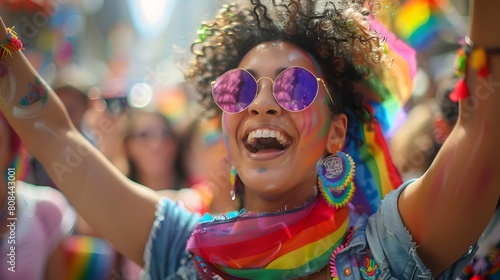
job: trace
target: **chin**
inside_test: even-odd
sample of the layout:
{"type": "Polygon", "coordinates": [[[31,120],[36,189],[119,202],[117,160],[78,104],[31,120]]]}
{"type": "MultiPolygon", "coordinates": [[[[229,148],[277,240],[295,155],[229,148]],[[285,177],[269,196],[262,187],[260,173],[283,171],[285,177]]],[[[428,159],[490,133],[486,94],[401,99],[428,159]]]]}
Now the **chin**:
{"type": "Polygon", "coordinates": [[[247,190],[263,194],[273,194],[277,192],[280,192],[284,190],[283,180],[277,180],[274,175],[273,177],[275,178],[269,178],[268,176],[264,176],[258,175],[258,178],[251,178],[250,180],[246,180],[244,184],[245,185],[245,189],[249,189],[247,190]]]}

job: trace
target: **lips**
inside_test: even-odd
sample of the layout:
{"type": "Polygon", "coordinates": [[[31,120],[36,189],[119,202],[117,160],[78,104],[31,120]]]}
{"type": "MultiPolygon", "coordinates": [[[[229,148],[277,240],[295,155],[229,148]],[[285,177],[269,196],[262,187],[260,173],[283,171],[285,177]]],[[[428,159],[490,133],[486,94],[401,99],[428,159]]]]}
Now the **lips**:
{"type": "Polygon", "coordinates": [[[284,133],[280,131],[266,128],[267,129],[257,129],[250,131],[248,135],[244,141],[245,147],[252,153],[277,152],[282,151],[289,147],[292,141],[290,137],[284,133]]]}

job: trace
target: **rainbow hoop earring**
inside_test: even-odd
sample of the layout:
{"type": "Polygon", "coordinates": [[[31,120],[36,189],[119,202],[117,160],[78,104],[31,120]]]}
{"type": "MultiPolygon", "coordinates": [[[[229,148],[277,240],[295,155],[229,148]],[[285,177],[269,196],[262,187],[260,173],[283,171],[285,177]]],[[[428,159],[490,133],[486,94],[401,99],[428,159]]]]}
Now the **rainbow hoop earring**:
{"type": "Polygon", "coordinates": [[[241,181],[238,176],[238,175],[234,166],[231,166],[231,169],[229,178],[232,189],[230,192],[231,198],[233,201],[236,200],[237,196],[239,193],[241,189],[241,181]]]}
{"type": "Polygon", "coordinates": [[[351,200],[353,196],[355,188],[353,181],[355,170],[355,164],[351,156],[341,151],[341,145],[340,143],[335,154],[336,155],[330,155],[323,160],[318,170],[318,188],[328,204],[338,209],[346,206],[351,200]]]}

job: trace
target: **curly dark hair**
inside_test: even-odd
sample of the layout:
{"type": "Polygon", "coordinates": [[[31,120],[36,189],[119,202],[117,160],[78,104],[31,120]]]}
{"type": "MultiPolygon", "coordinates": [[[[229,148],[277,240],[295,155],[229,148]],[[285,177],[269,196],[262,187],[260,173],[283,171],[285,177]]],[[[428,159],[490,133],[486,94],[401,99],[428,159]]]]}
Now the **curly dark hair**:
{"type": "Polygon", "coordinates": [[[192,44],[193,60],[185,73],[186,80],[194,85],[201,96],[201,104],[211,116],[216,108],[211,96],[211,82],[227,71],[236,67],[247,52],[260,43],[268,41],[288,41],[300,47],[313,55],[323,69],[327,84],[332,90],[335,107],[331,106],[332,114],[338,114],[348,108],[360,114],[366,119],[366,113],[362,108],[363,95],[355,90],[354,82],[363,80],[369,72],[369,65],[381,61],[384,54],[384,41],[377,32],[371,29],[368,17],[379,9],[380,5],[376,1],[368,0],[330,1],[298,0],[283,1],[279,0],[248,0],[230,4],[225,4],[213,21],[203,23],[198,33],[200,39],[192,44]]]}

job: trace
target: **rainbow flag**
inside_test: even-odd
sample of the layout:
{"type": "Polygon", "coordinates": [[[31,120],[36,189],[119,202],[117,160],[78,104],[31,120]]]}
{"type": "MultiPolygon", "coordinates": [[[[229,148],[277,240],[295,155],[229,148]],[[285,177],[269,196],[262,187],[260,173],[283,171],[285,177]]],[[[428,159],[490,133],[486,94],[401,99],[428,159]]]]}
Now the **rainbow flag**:
{"type": "Polygon", "coordinates": [[[396,33],[401,39],[405,41],[415,49],[420,52],[425,50],[433,44],[440,34],[444,25],[447,21],[445,17],[445,12],[443,8],[448,7],[448,0],[408,0],[402,4],[400,9],[396,13],[394,28],[396,33]]]}
{"type": "Polygon", "coordinates": [[[370,20],[371,27],[385,39],[385,47],[386,57],[383,61],[370,64],[370,73],[365,82],[359,89],[363,94],[365,101],[364,107],[369,115],[373,117],[373,121],[361,121],[353,111],[345,111],[349,118],[347,136],[343,151],[351,155],[356,165],[354,180],[355,192],[350,205],[358,214],[371,214],[377,211],[381,201],[386,194],[399,187],[402,182],[400,175],[393,163],[389,153],[387,141],[406,119],[406,113],[404,109],[404,105],[411,95],[413,86],[412,82],[417,70],[416,51],[399,39],[383,24],[373,17],[370,20]]]}
{"type": "Polygon", "coordinates": [[[119,275],[117,271],[113,271],[116,260],[116,252],[108,242],[101,238],[83,235],[72,235],[66,240],[65,247],[67,266],[67,279],[78,280],[107,280],[115,274],[119,275]]]}

